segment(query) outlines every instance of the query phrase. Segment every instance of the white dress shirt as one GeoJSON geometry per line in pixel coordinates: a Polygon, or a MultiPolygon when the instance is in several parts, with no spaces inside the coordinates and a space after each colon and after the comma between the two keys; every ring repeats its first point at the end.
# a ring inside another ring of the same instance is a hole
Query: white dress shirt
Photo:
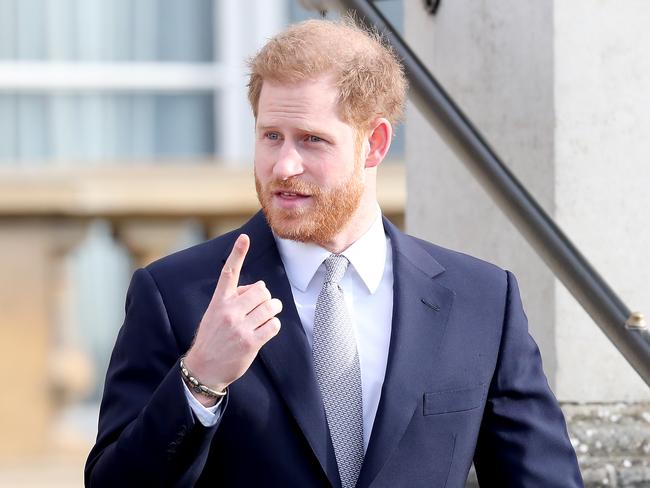
{"type": "MultiPolygon", "coordinates": [[[[368,231],[342,253],[351,263],[340,282],[353,325],[359,354],[362,388],[364,445],[367,449],[379,402],[386,369],[391,334],[393,299],[393,274],[390,242],[384,231],[380,211],[377,207],[377,216],[368,231]]],[[[290,284],[296,308],[310,346],[313,338],[315,304],[323,284],[325,273],[324,260],[332,253],[318,245],[283,239],[276,236],[276,241],[290,284]]],[[[208,426],[216,424],[220,414],[220,405],[207,409],[200,404],[185,387],[190,405],[202,424],[208,426]]]]}
{"type": "MultiPolygon", "coordinates": [[[[389,240],[385,234],[379,208],[377,216],[369,230],[342,253],[351,263],[339,284],[343,290],[348,311],[352,320],[360,362],[363,406],[363,424],[364,444],[367,448],[379,401],[387,364],[392,322],[393,290],[392,258],[389,240]]],[[[291,287],[295,304],[310,346],[312,346],[315,306],[325,278],[325,268],[323,261],[332,253],[317,245],[276,238],[278,247],[291,287]]]]}

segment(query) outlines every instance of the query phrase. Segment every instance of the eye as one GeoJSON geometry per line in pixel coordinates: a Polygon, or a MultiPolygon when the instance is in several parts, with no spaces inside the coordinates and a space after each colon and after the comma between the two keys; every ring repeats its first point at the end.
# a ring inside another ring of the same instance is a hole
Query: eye
{"type": "Polygon", "coordinates": [[[266,138],[272,141],[276,141],[280,139],[280,135],[276,132],[267,132],[265,135],[266,138]]]}
{"type": "Polygon", "coordinates": [[[323,139],[317,136],[313,135],[308,135],[306,138],[307,142],[314,143],[322,142],[323,140],[323,139]]]}

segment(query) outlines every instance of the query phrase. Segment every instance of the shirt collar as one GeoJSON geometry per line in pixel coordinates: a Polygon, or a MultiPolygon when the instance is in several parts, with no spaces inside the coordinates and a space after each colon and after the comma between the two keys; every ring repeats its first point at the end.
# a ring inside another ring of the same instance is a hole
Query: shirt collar
{"type": "MultiPolygon", "coordinates": [[[[378,208],[376,217],[369,229],[356,241],[342,253],[350,262],[371,294],[377,290],[384,272],[387,249],[387,239],[384,231],[381,213],[378,208]]],[[[332,253],[326,249],[312,243],[304,243],[278,237],[274,235],[290,284],[304,293],[321,264],[332,253]]]]}

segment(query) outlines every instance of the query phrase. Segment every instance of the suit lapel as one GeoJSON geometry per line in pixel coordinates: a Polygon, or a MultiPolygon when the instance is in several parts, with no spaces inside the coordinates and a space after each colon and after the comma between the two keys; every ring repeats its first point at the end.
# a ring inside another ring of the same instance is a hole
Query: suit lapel
{"type": "MultiPolygon", "coordinates": [[[[394,278],[393,314],[389,356],[383,388],[368,448],[357,486],[361,488],[370,485],[399,443],[429,382],[433,363],[443,338],[454,295],[452,291],[436,283],[434,278],[445,270],[411,238],[404,235],[384,219],[386,230],[391,240],[394,278]]],[[[340,478],[314,371],[310,348],[296,309],[287,276],[272,235],[262,214],[260,212],[240,230],[250,236],[252,243],[240,277],[242,284],[264,280],[272,295],[282,300],[284,308],[279,317],[282,323],[281,332],[261,349],[259,355],[325,472],[332,486],[340,486],[340,478]]]]}
{"type": "Polygon", "coordinates": [[[340,486],[338,470],[314,370],[311,351],[295,306],[289,282],[272,234],[262,214],[258,213],[241,231],[248,234],[251,240],[251,246],[240,277],[241,284],[252,283],[260,279],[264,281],[272,296],[281,299],[284,308],[278,316],[282,324],[280,332],[260,350],[259,357],[269,372],[279,391],[293,415],[333,486],[340,486]]]}
{"type": "Polygon", "coordinates": [[[394,278],[394,294],[392,328],[387,368],[379,405],[366,455],[357,486],[365,487],[370,485],[398,445],[430,380],[431,367],[443,338],[454,295],[452,291],[437,284],[433,278],[443,272],[444,268],[419,246],[413,238],[407,237],[385,220],[385,227],[391,240],[394,278]]]}

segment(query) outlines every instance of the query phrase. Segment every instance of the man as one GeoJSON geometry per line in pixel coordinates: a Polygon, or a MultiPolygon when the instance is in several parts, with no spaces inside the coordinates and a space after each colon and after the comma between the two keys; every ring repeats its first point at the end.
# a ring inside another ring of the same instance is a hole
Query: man
{"type": "Polygon", "coordinates": [[[271,40],[251,62],[249,96],[256,121],[255,164],[256,189],[263,209],[239,230],[158,261],[135,273],[127,298],[125,322],[119,334],[107,376],[97,440],[86,465],[87,486],[225,486],[462,487],[473,460],[482,486],[574,487],[582,484],[561,412],[544,378],[537,348],[529,335],[514,276],[489,264],[404,235],[382,218],[376,196],[376,170],[390,147],[393,125],[401,116],[407,86],[398,60],[380,40],[348,22],[311,21],[291,27],[271,40]]]}

